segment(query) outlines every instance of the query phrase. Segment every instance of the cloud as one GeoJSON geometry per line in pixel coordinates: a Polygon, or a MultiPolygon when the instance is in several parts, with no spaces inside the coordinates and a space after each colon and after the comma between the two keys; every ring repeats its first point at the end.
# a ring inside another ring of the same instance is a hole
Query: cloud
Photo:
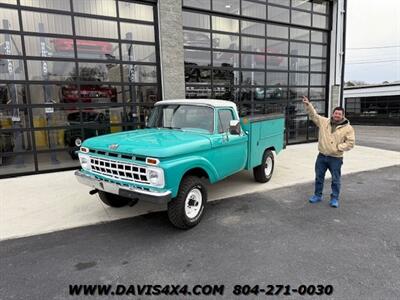
{"type": "Polygon", "coordinates": [[[348,0],[347,31],[346,48],[346,69],[345,80],[361,80],[373,83],[377,83],[385,81],[393,81],[400,80],[400,1],[396,0],[348,0]],[[373,48],[375,47],[388,47],[386,48],[373,48]]]}

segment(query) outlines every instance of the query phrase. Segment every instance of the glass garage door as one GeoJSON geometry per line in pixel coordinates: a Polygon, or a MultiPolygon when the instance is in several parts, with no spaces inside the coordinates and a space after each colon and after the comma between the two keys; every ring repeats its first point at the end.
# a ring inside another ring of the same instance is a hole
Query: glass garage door
{"type": "Polygon", "coordinates": [[[252,1],[242,0],[183,0],[183,19],[185,59],[186,98],[210,98],[230,100],[238,104],[241,116],[271,112],[281,112],[286,114],[287,139],[290,144],[315,140],[317,136],[315,126],[309,120],[301,102],[301,95],[307,95],[311,99],[318,112],[322,114],[326,113],[327,101],[328,65],[329,57],[330,5],[330,1],[284,0],[256,0],[252,1]]]}
{"type": "Polygon", "coordinates": [[[81,0],[0,0],[0,177],[47,171],[69,169],[79,166],[74,151],[82,140],[91,137],[139,127],[144,124],[145,117],[154,102],[160,100],[160,72],[158,54],[156,1],[81,0]]]}

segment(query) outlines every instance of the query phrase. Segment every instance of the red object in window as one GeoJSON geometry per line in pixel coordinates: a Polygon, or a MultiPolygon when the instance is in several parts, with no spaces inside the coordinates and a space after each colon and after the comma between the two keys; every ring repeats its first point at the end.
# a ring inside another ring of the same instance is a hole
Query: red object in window
{"type": "MultiPolygon", "coordinates": [[[[77,103],[80,98],[82,103],[94,103],[92,104],[117,102],[117,92],[116,88],[110,87],[105,87],[93,85],[80,85],[80,95],[77,86],[66,86],[61,88],[62,100],[65,103],[77,103]]],[[[76,110],[78,108],[71,107],[72,110],[76,110]]]]}
{"type": "MultiPolygon", "coordinates": [[[[77,40],[76,39],[77,49],[80,52],[92,52],[104,54],[110,54],[112,51],[112,44],[108,42],[99,41],[77,40]]],[[[69,52],[73,51],[73,40],[69,39],[55,39],[51,42],[53,42],[55,51],[60,52],[69,52]]]]}

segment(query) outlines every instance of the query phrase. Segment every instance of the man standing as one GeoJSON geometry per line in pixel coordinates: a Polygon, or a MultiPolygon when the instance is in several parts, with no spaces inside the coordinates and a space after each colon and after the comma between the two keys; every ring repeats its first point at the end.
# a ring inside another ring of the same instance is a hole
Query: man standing
{"type": "Polygon", "coordinates": [[[310,203],[316,203],[322,201],[322,194],[326,170],[329,169],[332,176],[332,181],[331,185],[332,191],[331,195],[330,206],[337,208],[339,207],[339,199],[341,179],[341,167],[343,163],[343,152],[351,150],[354,146],[355,142],[355,135],[354,130],[344,115],[344,109],[341,107],[336,107],[333,111],[331,118],[328,118],[318,115],[312,104],[306,96],[303,96],[303,102],[310,118],[319,129],[318,146],[319,153],[315,165],[315,171],[316,175],[315,184],[315,190],[314,195],[309,198],[310,203]]]}

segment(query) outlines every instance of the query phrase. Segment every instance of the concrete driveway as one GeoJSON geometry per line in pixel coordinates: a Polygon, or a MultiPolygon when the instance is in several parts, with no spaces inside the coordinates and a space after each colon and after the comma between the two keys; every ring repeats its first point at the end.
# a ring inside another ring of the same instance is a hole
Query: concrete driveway
{"type": "MultiPolygon", "coordinates": [[[[72,171],[29,176],[0,180],[0,207],[0,240],[38,234],[104,222],[141,215],[151,212],[165,210],[167,206],[141,203],[133,207],[118,209],[107,207],[100,202],[97,195],[93,196],[89,195],[89,188],[77,183],[72,171]]],[[[210,201],[256,192],[265,192],[282,187],[287,187],[301,183],[314,181],[314,166],[315,158],[318,152],[316,143],[289,146],[276,157],[276,166],[272,180],[265,184],[255,183],[252,174],[246,171],[239,173],[211,186],[209,190],[210,201]]],[[[356,146],[354,150],[346,153],[342,173],[347,174],[380,168],[400,164],[400,152],[390,151],[360,146],[356,146]]]]}

